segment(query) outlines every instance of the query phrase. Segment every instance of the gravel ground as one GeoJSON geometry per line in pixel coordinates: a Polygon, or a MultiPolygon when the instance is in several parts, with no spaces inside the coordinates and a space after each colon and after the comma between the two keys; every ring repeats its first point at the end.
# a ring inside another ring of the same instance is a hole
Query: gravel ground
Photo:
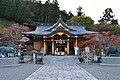
{"type": "Polygon", "coordinates": [[[35,71],[40,67],[43,65],[39,64],[27,63],[26,63],[23,64],[19,66],[13,66],[9,67],[11,66],[7,67],[0,67],[0,80],[23,80],[33,73],[35,71]]]}
{"type": "Polygon", "coordinates": [[[87,64],[82,63],[78,65],[80,65],[80,66],[90,73],[94,76],[99,80],[120,80],[120,67],[110,66],[102,66],[98,64],[100,63],[92,63],[87,65],[87,64]]]}

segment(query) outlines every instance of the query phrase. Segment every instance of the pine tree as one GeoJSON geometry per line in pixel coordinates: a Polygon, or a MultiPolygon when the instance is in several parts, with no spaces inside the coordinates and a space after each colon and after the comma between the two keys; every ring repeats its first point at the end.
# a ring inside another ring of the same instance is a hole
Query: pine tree
{"type": "Polygon", "coordinates": [[[104,12],[103,11],[103,16],[99,18],[101,18],[98,22],[102,23],[113,24],[118,24],[118,21],[113,18],[116,16],[112,15],[113,11],[111,8],[106,8],[104,12]]]}
{"type": "Polygon", "coordinates": [[[82,14],[85,12],[82,12],[82,7],[80,5],[77,9],[77,16],[81,16],[85,14],[82,14]]]}

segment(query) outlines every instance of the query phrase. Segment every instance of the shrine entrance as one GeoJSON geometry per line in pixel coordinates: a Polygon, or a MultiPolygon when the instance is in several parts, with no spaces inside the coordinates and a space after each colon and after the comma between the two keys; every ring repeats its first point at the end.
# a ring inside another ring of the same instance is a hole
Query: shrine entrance
{"type": "Polygon", "coordinates": [[[67,55],[67,40],[63,40],[59,39],[61,40],[56,40],[55,43],[56,43],[55,46],[55,54],[58,55],[67,55]]]}
{"type": "Polygon", "coordinates": [[[53,36],[52,45],[52,54],[59,55],[65,55],[69,54],[69,38],[66,34],[62,34],[62,35],[57,34],[53,36]]]}
{"type": "Polygon", "coordinates": [[[58,52],[65,52],[65,48],[64,45],[57,45],[56,48],[57,51],[58,49],[58,52]]]}

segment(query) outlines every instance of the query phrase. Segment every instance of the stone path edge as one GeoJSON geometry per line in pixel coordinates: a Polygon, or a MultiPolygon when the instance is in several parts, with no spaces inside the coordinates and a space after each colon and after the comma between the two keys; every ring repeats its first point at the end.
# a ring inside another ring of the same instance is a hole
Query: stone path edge
{"type": "Polygon", "coordinates": [[[100,63],[101,66],[109,66],[120,67],[120,64],[110,64],[100,63]]]}
{"type": "MultiPolygon", "coordinates": [[[[81,67],[81,69],[91,77],[94,79],[92,80],[99,80],[91,74],[81,67]]],[[[78,64],[78,66],[79,66],[79,65],[78,64]]],[[[86,66],[87,66],[87,65],[86,64],[86,66]]]]}
{"type": "Polygon", "coordinates": [[[44,65],[39,68],[39,69],[34,72],[29,76],[24,80],[32,80],[30,78],[40,70],[43,68],[45,64],[44,65]]]}

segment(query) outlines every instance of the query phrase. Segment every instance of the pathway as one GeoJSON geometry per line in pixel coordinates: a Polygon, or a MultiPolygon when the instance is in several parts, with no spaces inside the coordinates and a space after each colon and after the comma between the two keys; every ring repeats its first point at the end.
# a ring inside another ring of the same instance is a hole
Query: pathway
{"type": "Polygon", "coordinates": [[[76,56],[45,56],[44,59],[44,65],[41,67],[27,78],[24,80],[97,80],[96,78],[82,68],[78,65],[79,62],[76,56]]]}

